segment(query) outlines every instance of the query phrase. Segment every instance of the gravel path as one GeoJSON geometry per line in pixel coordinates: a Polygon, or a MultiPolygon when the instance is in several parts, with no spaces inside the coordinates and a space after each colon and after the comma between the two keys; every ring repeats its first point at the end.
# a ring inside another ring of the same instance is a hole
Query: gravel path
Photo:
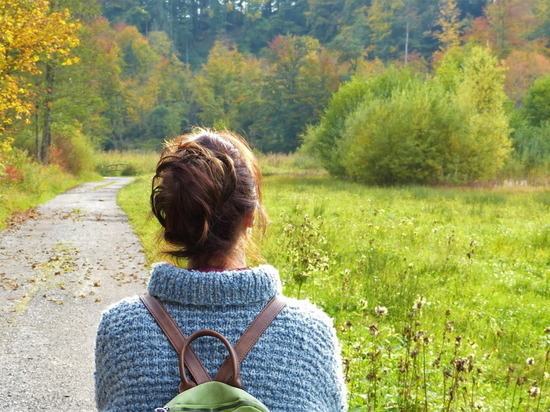
{"type": "Polygon", "coordinates": [[[126,216],[116,204],[116,195],[119,189],[130,182],[132,178],[114,177],[98,182],[88,183],[73,189],[38,207],[29,219],[0,233],[0,411],[55,411],[66,410],[95,411],[93,381],[94,359],[94,339],[101,312],[113,303],[124,297],[144,292],[149,271],[139,242],[129,225],[126,216]]]}

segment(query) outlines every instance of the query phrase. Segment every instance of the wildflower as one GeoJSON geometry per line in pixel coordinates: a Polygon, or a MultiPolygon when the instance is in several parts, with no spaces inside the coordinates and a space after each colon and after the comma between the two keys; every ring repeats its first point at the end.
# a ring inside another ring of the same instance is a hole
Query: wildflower
{"type": "Polygon", "coordinates": [[[529,365],[534,365],[535,361],[534,358],[530,357],[526,359],[526,364],[529,365]]]}
{"type": "Polygon", "coordinates": [[[370,373],[366,375],[366,379],[369,380],[376,380],[378,377],[376,373],[377,372],[370,372],[370,373]]]}
{"type": "Polygon", "coordinates": [[[479,401],[474,402],[473,407],[476,409],[483,409],[484,405],[483,402],[478,400],[479,401]]]}
{"type": "Polygon", "coordinates": [[[459,372],[466,372],[468,369],[469,363],[469,359],[465,358],[456,358],[451,362],[455,367],[455,369],[459,372]]]}
{"type": "Polygon", "coordinates": [[[423,296],[419,295],[414,303],[413,307],[411,308],[414,310],[420,310],[426,304],[427,304],[426,300],[423,296]]]}
{"type": "Polygon", "coordinates": [[[379,334],[379,332],[377,326],[374,324],[373,324],[369,326],[370,333],[375,336],[379,334]]]}
{"type": "Polygon", "coordinates": [[[378,316],[382,317],[387,315],[388,314],[388,310],[386,307],[382,306],[376,306],[375,308],[375,312],[378,316]]]}
{"type": "Polygon", "coordinates": [[[454,326],[453,328],[454,321],[450,321],[446,323],[446,330],[449,332],[453,332],[454,330],[454,326]]]}
{"type": "Polygon", "coordinates": [[[540,388],[538,387],[536,382],[533,383],[533,384],[527,391],[530,397],[535,398],[540,394],[540,388]]]}

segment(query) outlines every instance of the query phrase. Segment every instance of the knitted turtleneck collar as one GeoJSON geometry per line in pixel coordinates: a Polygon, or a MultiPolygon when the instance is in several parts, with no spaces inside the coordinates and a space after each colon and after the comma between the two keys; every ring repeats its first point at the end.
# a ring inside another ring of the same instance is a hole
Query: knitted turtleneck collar
{"type": "Polygon", "coordinates": [[[183,304],[200,305],[238,305],[263,302],[267,302],[276,295],[281,293],[282,288],[278,272],[273,266],[265,265],[243,269],[235,270],[204,272],[179,268],[167,263],[158,263],[153,266],[152,274],[149,281],[148,290],[150,294],[166,300],[178,302],[183,304]]]}

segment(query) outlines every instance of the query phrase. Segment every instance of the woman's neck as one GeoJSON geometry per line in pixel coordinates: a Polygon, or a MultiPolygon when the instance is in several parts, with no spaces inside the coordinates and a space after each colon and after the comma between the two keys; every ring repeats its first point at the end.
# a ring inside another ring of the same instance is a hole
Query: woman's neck
{"type": "Polygon", "coordinates": [[[221,256],[214,256],[207,259],[189,259],[187,267],[189,269],[204,269],[206,268],[218,270],[234,270],[246,267],[246,256],[242,248],[236,248],[228,257],[227,255],[221,256]]]}

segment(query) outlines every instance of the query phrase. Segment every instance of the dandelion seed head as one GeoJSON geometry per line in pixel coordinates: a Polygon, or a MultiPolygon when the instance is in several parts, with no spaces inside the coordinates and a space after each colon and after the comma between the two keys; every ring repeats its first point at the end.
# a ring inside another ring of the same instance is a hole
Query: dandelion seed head
{"type": "Polygon", "coordinates": [[[530,397],[535,398],[540,394],[540,388],[535,384],[529,388],[528,391],[527,391],[530,397]]]}
{"type": "Polygon", "coordinates": [[[388,314],[388,310],[386,307],[382,306],[376,306],[375,308],[375,312],[378,316],[382,317],[387,315],[388,314]]]}
{"type": "Polygon", "coordinates": [[[425,297],[418,295],[417,298],[414,303],[412,309],[414,310],[418,310],[422,309],[423,306],[427,304],[425,297]]]}
{"type": "Polygon", "coordinates": [[[473,407],[476,409],[483,409],[484,407],[484,406],[483,402],[478,400],[474,402],[473,407]]]}

